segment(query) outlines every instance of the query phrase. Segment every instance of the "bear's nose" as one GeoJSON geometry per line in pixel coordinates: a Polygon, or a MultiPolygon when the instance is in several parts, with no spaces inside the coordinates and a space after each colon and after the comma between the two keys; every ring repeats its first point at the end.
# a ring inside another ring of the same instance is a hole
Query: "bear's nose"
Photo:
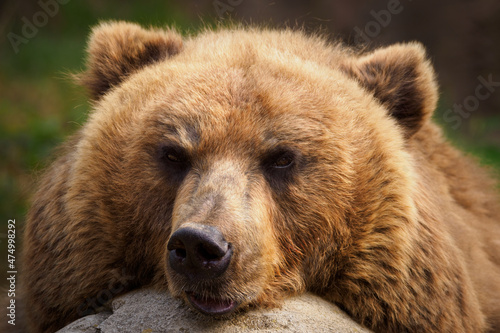
{"type": "Polygon", "coordinates": [[[215,278],[223,274],[229,265],[232,255],[232,249],[231,244],[226,241],[221,233],[216,227],[204,225],[190,225],[179,229],[172,234],[167,246],[169,252],[169,262],[172,269],[181,274],[186,276],[192,280],[198,281],[215,278]]]}

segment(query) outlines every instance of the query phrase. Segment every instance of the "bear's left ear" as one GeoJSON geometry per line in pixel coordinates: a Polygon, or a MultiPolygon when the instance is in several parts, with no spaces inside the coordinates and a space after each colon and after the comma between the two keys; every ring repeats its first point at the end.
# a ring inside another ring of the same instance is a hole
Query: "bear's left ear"
{"type": "Polygon", "coordinates": [[[173,30],[151,29],[144,29],[136,24],[124,22],[104,22],[93,28],[88,45],[87,71],[78,76],[77,80],[88,89],[93,100],[98,100],[112,87],[119,84],[130,74],[146,66],[174,55],[180,52],[182,48],[182,37],[173,30]]]}
{"type": "Polygon", "coordinates": [[[354,59],[343,67],[344,71],[359,81],[361,85],[375,96],[388,110],[391,116],[395,118],[404,129],[407,139],[416,133],[425,121],[431,117],[437,103],[438,91],[433,68],[426,56],[423,46],[417,42],[407,44],[398,44],[378,49],[373,52],[354,59]]]}

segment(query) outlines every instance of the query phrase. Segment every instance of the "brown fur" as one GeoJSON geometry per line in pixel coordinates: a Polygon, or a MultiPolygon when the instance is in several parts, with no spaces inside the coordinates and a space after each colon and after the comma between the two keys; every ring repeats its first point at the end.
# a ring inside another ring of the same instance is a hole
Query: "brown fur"
{"type": "Polygon", "coordinates": [[[248,306],[275,306],[285,296],[310,290],[339,305],[357,321],[378,332],[483,332],[500,330],[500,231],[498,201],[492,182],[481,169],[447,143],[430,119],[437,102],[437,89],[432,69],[420,44],[401,44],[362,54],[298,32],[239,29],[208,31],[183,41],[174,31],[146,30],[128,23],[107,23],[94,28],[89,47],[89,69],[81,78],[95,100],[95,109],[87,123],[46,174],[29,213],[24,242],[24,291],[30,332],[51,332],[96,309],[89,300],[98,299],[97,306],[124,291],[150,284],[183,298],[186,288],[208,297],[229,298],[248,306]],[[216,226],[236,250],[227,272],[214,281],[191,285],[168,266],[166,244],[172,232],[189,222],[216,226]],[[166,165],[161,149],[174,145],[182,149],[187,167],[180,171],[166,165]],[[279,173],[270,167],[284,149],[293,155],[293,166],[279,173]]]}

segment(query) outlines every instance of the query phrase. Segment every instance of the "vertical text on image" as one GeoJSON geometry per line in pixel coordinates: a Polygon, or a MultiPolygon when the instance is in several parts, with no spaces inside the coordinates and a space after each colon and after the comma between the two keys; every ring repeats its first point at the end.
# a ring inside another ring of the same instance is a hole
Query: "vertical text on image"
{"type": "Polygon", "coordinates": [[[16,238],[16,220],[11,218],[8,222],[8,235],[7,258],[8,266],[7,275],[8,287],[7,294],[9,301],[7,308],[8,323],[15,326],[16,312],[16,301],[15,297],[16,289],[16,279],[17,273],[15,252],[16,238]]]}

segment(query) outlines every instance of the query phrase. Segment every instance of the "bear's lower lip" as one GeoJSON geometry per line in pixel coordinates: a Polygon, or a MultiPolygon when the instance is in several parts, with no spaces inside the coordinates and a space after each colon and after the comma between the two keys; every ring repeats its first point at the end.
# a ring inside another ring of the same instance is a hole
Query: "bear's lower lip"
{"type": "Polygon", "coordinates": [[[219,299],[202,297],[194,293],[186,292],[187,297],[190,303],[195,309],[204,314],[208,315],[217,316],[227,314],[235,310],[238,305],[236,301],[225,299],[219,299]]]}

